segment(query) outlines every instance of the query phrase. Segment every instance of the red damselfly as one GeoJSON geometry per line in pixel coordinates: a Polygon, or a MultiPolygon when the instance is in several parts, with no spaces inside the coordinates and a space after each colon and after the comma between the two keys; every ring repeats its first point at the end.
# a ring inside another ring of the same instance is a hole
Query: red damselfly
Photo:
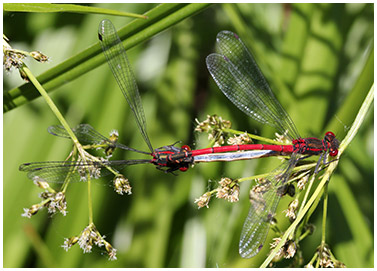
{"type": "Polygon", "coordinates": [[[262,123],[274,126],[281,135],[285,134],[293,141],[291,146],[261,145],[229,146],[196,151],[196,153],[217,152],[239,149],[252,149],[271,150],[286,153],[291,153],[291,157],[264,179],[263,186],[250,191],[251,206],[242,230],[239,246],[239,252],[242,257],[247,258],[253,257],[262,249],[270,227],[270,223],[275,213],[280,198],[285,192],[284,188],[294,168],[301,156],[320,155],[315,172],[319,165],[325,158],[326,152],[331,156],[337,156],[339,143],[333,132],[327,132],[323,140],[315,138],[301,138],[292,120],[275,97],[252,55],[237,35],[229,31],[222,31],[217,36],[217,53],[210,54],[206,59],[207,68],[218,86],[228,99],[242,111],[249,116],[262,123]]]}
{"type": "MultiPolygon", "coordinates": [[[[62,182],[68,180],[79,180],[85,178],[86,174],[96,178],[112,173],[117,176],[119,170],[128,165],[152,163],[159,169],[169,172],[177,170],[186,171],[192,164],[202,162],[243,160],[282,154],[291,154],[291,158],[280,166],[278,171],[284,173],[277,175],[275,171],[266,179],[267,189],[257,195],[252,195],[253,199],[258,199],[258,204],[252,205],[242,231],[240,245],[240,253],[242,257],[253,257],[262,247],[269,229],[269,222],[272,218],[284,187],[300,155],[321,155],[318,164],[327,151],[332,157],[337,154],[338,142],[333,132],[327,132],[323,141],[316,138],[301,138],[289,116],[278,102],[274,96],[253,58],[241,41],[235,34],[225,31],[218,34],[217,41],[219,54],[212,54],[207,57],[207,66],[212,76],[225,95],[238,107],[247,114],[259,121],[274,126],[282,134],[286,133],[292,140],[292,145],[273,145],[255,144],[226,146],[192,150],[186,144],[180,148],[171,145],[153,149],[147,133],[146,122],[140,96],[135,79],[124,48],[111,21],[103,20],[100,24],[98,34],[104,54],[115,78],[135,117],[137,125],[149,149],[149,152],[141,151],[118,143],[116,136],[108,138],[103,136],[87,124],[78,125],[73,131],[82,144],[97,145],[105,149],[105,154],[109,155],[116,148],[153,156],[149,159],[125,160],[111,161],[104,159],[96,159],[88,161],[61,161],[26,163],[20,166],[20,170],[28,172],[28,177],[34,180],[43,180],[49,182],[62,182]]],[[[56,136],[69,137],[65,130],[59,126],[51,126],[48,131],[56,136]]]]}
{"type": "MultiPolygon", "coordinates": [[[[116,160],[98,159],[92,156],[88,156],[86,160],[72,161],[56,161],[25,163],[20,166],[20,170],[28,172],[28,177],[33,180],[41,180],[49,182],[65,182],[69,178],[70,181],[78,181],[86,178],[86,173],[90,173],[91,177],[98,178],[107,175],[111,173],[118,176],[120,170],[129,165],[142,164],[154,164],[157,168],[167,172],[172,172],[177,170],[186,171],[193,164],[197,162],[228,161],[250,159],[274,155],[277,153],[272,150],[262,150],[245,152],[237,155],[229,153],[225,153],[221,155],[210,155],[210,152],[196,153],[191,151],[189,147],[185,145],[180,148],[170,145],[155,149],[154,150],[147,133],[146,122],[140,96],[136,82],[124,48],[120,40],[112,23],[108,20],[103,20],[100,24],[98,32],[98,36],[105,56],[112,72],[134,115],[138,127],[149,149],[149,152],[138,150],[127,146],[117,142],[117,136],[113,135],[108,138],[97,132],[94,128],[87,124],[78,125],[73,131],[81,144],[89,145],[92,148],[104,147],[107,157],[117,148],[147,155],[152,157],[148,159],[124,160],[116,160]]],[[[48,131],[54,135],[66,138],[70,138],[68,134],[62,126],[51,126],[48,131]]]]}
{"type": "MultiPolygon", "coordinates": [[[[104,20],[99,24],[98,36],[105,56],[112,72],[135,117],[137,125],[150,151],[146,152],[138,150],[116,142],[116,139],[106,138],[91,127],[90,125],[83,124],[72,130],[82,144],[98,145],[105,147],[108,156],[116,148],[153,156],[149,159],[125,160],[111,161],[101,158],[99,159],[90,155],[77,161],[56,161],[25,163],[20,166],[19,170],[28,172],[28,177],[33,180],[52,182],[64,182],[68,179],[71,181],[85,179],[88,172],[91,177],[98,178],[112,173],[117,176],[119,170],[128,165],[143,164],[151,163],[155,165],[166,172],[172,172],[179,169],[185,172],[192,163],[193,158],[180,154],[187,151],[189,147],[176,148],[174,144],[155,149],[153,148],[146,131],[146,122],[140,96],[136,82],[124,48],[120,40],[112,23],[108,20],[104,20]],[[174,157],[174,155],[178,155],[179,163],[174,157]],[[169,162],[171,158],[175,162],[169,162]]],[[[62,126],[51,126],[48,131],[54,135],[69,138],[68,134],[62,126]]]]}

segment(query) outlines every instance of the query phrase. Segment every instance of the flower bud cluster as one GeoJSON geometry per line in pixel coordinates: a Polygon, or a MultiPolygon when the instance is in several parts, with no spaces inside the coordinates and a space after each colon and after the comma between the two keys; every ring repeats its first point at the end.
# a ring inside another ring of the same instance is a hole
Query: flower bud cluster
{"type": "Polygon", "coordinates": [[[67,251],[74,245],[75,245],[77,242],[84,253],[89,253],[92,251],[93,245],[100,247],[104,247],[109,257],[109,260],[116,260],[116,249],[111,246],[112,245],[105,240],[105,236],[101,236],[101,235],[98,231],[93,223],[92,223],[82,231],[79,236],[74,236],[70,238],[66,238],[62,247],[67,251]]]}
{"type": "Polygon", "coordinates": [[[224,140],[226,133],[222,130],[226,129],[230,129],[231,127],[231,122],[227,120],[223,120],[222,117],[220,117],[216,115],[207,115],[207,119],[202,122],[199,122],[197,118],[196,120],[197,124],[198,124],[195,129],[195,131],[208,133],[208,140],[212,141],[213,140],[215,141],[214,146],[220,146],[224,144],[225,140],[225,138],[224,140]]]}

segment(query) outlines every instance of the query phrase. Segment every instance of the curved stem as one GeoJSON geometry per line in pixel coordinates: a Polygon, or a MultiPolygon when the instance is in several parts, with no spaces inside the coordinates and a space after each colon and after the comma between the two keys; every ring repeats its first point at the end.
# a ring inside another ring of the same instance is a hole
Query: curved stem
{"type": "Polygon", "coordinates": [[[326,223],[327,215],[328,197],[328,183],[327,183],[324,188],[324,198],[323,211],[322,228],[322,234],[321,245],[322,247],[325,243],[326,231],[326,223]]]}
{"type": "Polygon", "coordinates": [[[93,223],[93,211],[92,202],[91,185],[91,180],[89,172],[87,175],[88,177],[88,182],[87,180],[88,188],[88,213],[89,221],[89,225],[93,223]]]}
{"type": "Polygon", "coordinates": [[[285,243],[287,239],[306,215],[308,211],[314,202],[321,194],[322,190],[329,180],[333,172],[336,168],[339,162],[339,158],[346,148],[350,143],[356,134],[365,118],[368,111],[372,103],[374,95],[374,83],[368,93],[355,119],[351,128],[342,142],[341,142],[337,158],[334,162],[330,163],[323,176],[321,181],[311,197],[298,215],[296,219],[286,231],[282,237],[280,242],[272,251],[260,267],[264,268],[268,266],[268,265],[276,255],[279,250],[285,243]]]}
{"type": "Polygon", "coordinates": [[[61,113],[47,93],[46,91],[39,82],[34,76],[30,70],[25,64],[21,69],[27,76],[30,81],[35,87],[39,92],[55,115],[63,126],[71,138],[77,149],[82,157],[85,157],[84,153],[83,155],[83,150],[80,143],[66,121],[61,113]]]}

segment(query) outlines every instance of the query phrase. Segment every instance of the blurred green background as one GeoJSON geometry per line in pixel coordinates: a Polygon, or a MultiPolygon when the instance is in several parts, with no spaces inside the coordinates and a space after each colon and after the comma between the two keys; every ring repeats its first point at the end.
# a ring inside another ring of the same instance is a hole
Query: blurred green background
{"type": "MultiPolygon", "coordinates": [[[[332,130],[340,140],[344,137],[373,81],[373,4],[220,4],[212,5],[129,50],[128,55],[137,80],[145,111],[149,136],[155,148],[173,143],[179,140],[195,148],[208,146],[207,136],[194,134],[195,119],[204,120],[207,114],[216,114],[232,121],[232,128],[271,137],[275,131],[252,120],[232,105],[217,88],[206,69],[204,57],[213,52],[217,33],[222,30],[230,30],[238,34],[251,50],[278,99],[289,113],[302,136],[322,137],[327,130],[332,130]]],[[[45,210],[29,219],[20,216],[24,209],[39,201],[38,195],[41,191],[17,168],[21,163],[35,161],[64,160],[72,147],[70,142],[47,134],[47,127],[59,123],[42,99],[38,99],[5,113],[3,117],[3,181],[3,267],[256,267],[267,257],[268,245],[255,257],[247,260],[241,258],[238,253],[239,236],[249,207],[248,192],[251,183],[242,183],[240,202],[231,204],[222,200],[211,199],[210,208],[197,209],[193,201],[224,176],[238,178],[271,171],[275,158],[229,163],[201,164],[177,176],[156,170],[150,165],[133,166],[122,171],[130,180],[133,190],[132,196],[118,196],[108,184],[108,180],[97,180],[93,187],[94,221],[98,229],[117,250],[118,260],[112,262],[97,248],[90,254],[83,254],[77,245],[66,252],[61,248],[64,238],[79,234],[87,224],[87,186],[82,183],[71,184],[67,192],[68,214],[65,218],[59,214],[50,218],[45,210]]],[[[353,142],[341,158],[338,168],[329,185],[329,208],[327,224],[327,240],[336,258],[350,267],[374,267],[373,232],[373,161],[374,157],[373,114],[371,110],[353,142]]],[[[39,14],[4,12],[4,32],[13,47],[30,51],[39,50],[52,58],[48,64],[40,64],[30,60],[26,63],[36,75],[71,57],[97,42],[98,23],[106,17],[119,29],[134,19],[110,16],[61,13],[39,14]]],[[[105,136],[113,129],[119,129],[121,143],[143,150],[148,149],[138,132],[132,115],[107,65],[101,66],[51,92],[51,96],[72,128],[80,123],[88,123],[105,136]]],[[[306,265],[320,243],[322,209],[321,204],[310,220],[317,226],[317,231],[300,243],[306,265]]],[[[145,13],[157,4],[97,4],[102,7],[131,12],[145,13]]],[[[17,71],[4,74],[4,92],[23,84],[17,71]]],[[[136,156],[117,150],[112,159],[132,158],[136,156]]],[[[278,218],[290,199],[281,200],[278,218]]],[[[286,260],[275,265],[286,266],[291,262],[286,260]]],[[[284,218],[282,227],[289,225],[284,218]]],[[[275,236],[270,232],[269,240],[275,236]]]]}

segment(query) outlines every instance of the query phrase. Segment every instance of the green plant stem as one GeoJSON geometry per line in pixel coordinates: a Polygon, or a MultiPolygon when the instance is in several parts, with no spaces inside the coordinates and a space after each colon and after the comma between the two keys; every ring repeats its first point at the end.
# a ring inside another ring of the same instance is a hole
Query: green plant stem
{"type": "Polygon", "coordinates": [[[52,100],[49,96],[46,91],[39,82],[34,76],[30,70],[25,64],[21,69],[24,71],[30,81],[35,87],[39,92],[55,115],[63,126],[71,138],[77,149],[84,159],[84,157],[83,150],[80,143],[64,118],[52,100]]]}
{"type": "Polygon", "coordinates": [[[328,184],[327,182],[324,188],[324,196],[323,211],[322,228],[322,232],[321,247],[324,246],[326,237],[326,222],[327,216],[328,198],[328,184]]]}
{"type": "MultiPolygon", "coordinates": [[[[81,157],[85,161],[86,157],[85,152],[82,147],[75,135],[62,115],[52,100],[44,89],[25,64],[21,69],[25,72],[31,82],[36,88],[39,92],[55,115],[63,126],[71,138],[75,145],[81,157]]],[[[93,222],[92,198],[91,193],[91,180],[89,172],[88,175],[88,179],[87,183],[88,187],[88,198],[89,220],[89,224],[93,222]]],[[[66,184],[64,190],[64,192],[66,188],[66,184]]]]}
{"type": "Polygon", "coordinates": [[[361,107],[351,128],[342,142],[341,142],[337,158],[334,162],[330,163],[323,176],[321,181],[311,197],[303,208],[301,212],[299,212],[296,219],[286,231],[282,237],[280,242],[272,251],[260,267],[264,268],[268,266],[268,265],[276,255],[279,250],[285,243],[288,238],[293,232],[298,225],[305,216],[311,206],[317,198],[321,195],[321,191],[329,180],[333,172],[336,168],[339,162],[339,158],[346,148],[349,145],[359,129],[369,110],[373,100],[374,94],[374,83],[368,93],[361,107]]]}
{"type": "Polygon", "coordinates": [[[314,182],[315,176],[312,176],[312,177],[309,182],[309,184],[306,190],[306,192],[302,201],[301,204],[299,211],[300,213],[301,211],[303,206],[305,206],[305,204],[309,196],[310,191],[314,182]]]}
{"type": "Polygon", "coordinates": [[[299,236],[299,241],[298,239],[299,242],[306,238],[307,236],[311,234],[311,232],[308,228],[308,230],[306,230],[303,234],[299,236]]]}
{"type": "Polygon", "coordinates": [[[87,181],[88,189],[88,211],[89,225],[93,223],[93,212],[92,201],[91,184],[91,180],[89,172],[87,175],[88,177],[87,181]]]}
{"type": "Polygon", "coordinates": [[[335,169],[337,164],[337,162],[332,162],[326,171],[320,183],[307,203],[303,208],[301,212],[298,215],[296,219],[286,231],[282,237],[280,243],[274,248],[270,254],[262,264],[260,267],[263,268],[267,267],[268,265],[271,261],[276,255],[279,250],[285,243],[288,238],[293,232],[298,225],[304,217],[314,201],[321,192],[321,191],[328,180],[332,173],[335,169]]]}
{"type": "Polygon", "coordinates": [[[374,84],[373,84],[370,89],[358,113],[355,119],[351,128],[344,139],[341,143],[339,147],[339,151],[338,158],[340,154],[344,152],[344,151],[348,146],[356,135],[361,125],[365,118],[367,113],[369,110],[372,103],[374,99],[374,84]]]}

